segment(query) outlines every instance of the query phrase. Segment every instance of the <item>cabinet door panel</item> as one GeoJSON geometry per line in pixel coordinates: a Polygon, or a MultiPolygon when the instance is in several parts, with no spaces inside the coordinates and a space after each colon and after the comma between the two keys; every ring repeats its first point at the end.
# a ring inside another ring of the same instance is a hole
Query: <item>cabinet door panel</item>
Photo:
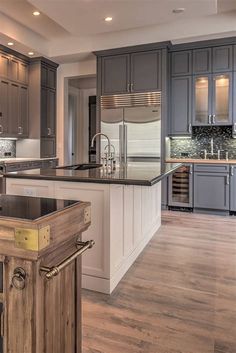
{"type": "Polygon", "coordinates": [[[3,77],[7,78],[9,77],[10,63],[10,58],[8,56],[1,53],[0,54],[0,76],[3,77]]]}
{"type": "Polygon", "coordinates": [[[18,60],[16,59],[11,59],[10,64],[10,79],[14,81],[18,81],[18,75],[19,77],[18,70],[18,60]]]}
{"type": "Polygon", "coordinates": [[[48,135],[47,124],[48,115],[47,102],[47,89],[42,87],[41,90],[41,136],[45,137],[48,135]]]}
{"type": "Polygon", "coordinates": [[[47,79],[48,71],[46,67],[42,65],[41,68],[41,85],[45,87],[47,86],[47,79]]]}
{"type": "Polygon", "coordinates": [[[206,75],[202,76],[194,76],[193,81],[193,111],[192,115],[193,119],[193,124],[194,126],[198,126],[211,125],[211,115],[212,91],[211,86],[212,88],[211,81],[211,75],[206,75]]]}
{"type": "Polygon", "coordinates": [[[170,133],[173,135],[186,135],[191,134],[191,117],[192,109],[191,105],[192,101],[192,93],[191,95],[192,87],[192,76],[185,76],[183,77],[178,77],[172,78],[171,83],[171,129],[170,133]]]}
{"type": "Polygon", "coordinates": [[[197,208],[211,209],[224,210],[229,210],[229,185],[228,181],[229,175],[226,173],[213,173],[195,172],[194,175],[194,207],[197,208]]]}
{"type": "Polygon", "coordinates": [[[12,136],[17,136],[19,131],[18,128],[19,127],[20,113],[19,106],[20,108],[19,97],[19,85],[17,84],[12,83],[10,87],[10,103],[9,114],[10,112],[9,119],[9,134],[12,136]]]}
{"type": "Polygon", "coordinates": [[[211,73],[211,66],[212,68],[211,61],[211,49],[209,48],[206,48],[202,49],[197,49],[193,51],[193,74],[211,73]]]}
{"type": "Polygon", "coordinates": [[[23,137],[27,137],[28,135],[28,88],[23,86],[20,86],[20,93],[19,91],[20,97],[20,115],[19,120],[18,135],[23,137]]]}
{"type": "Polygon", "coordinates": [[[233,50],[232,46],[219,46],[221,47],[217,47],[213,48],[213,72],[218,72],[231,71],[232,69],[233,50]]]}
{"type": "Polygon", "coordinates": [[[48,107],[47,124],[47,135],[50,136],[55,136],[56,115],[56,92],[53,90],[49,89],[47,93],[47,103],[48,107]]]}
{"type": "Polygon", "coordinates": [[[226,73],[224,74],[218,74],[213,75],[212,83],[213,87],[212,94],[212,108],[213,120],[213,124],[220,125],[232,125],[232,73],[226,73]]]}
{"type": "Polygon", "coordinates": [[[55,138],[41,138],[41,158],[48,158],[55,157],[56,153],[56,143],[55,138]]]}
{"type": "Polygon", "coordinates": [[[157,90],[161,88],[161,71],[160,67],[161,63],[161,56],[159,51],[154,51],[152,52],[144,52],[131,54],[131,91],[136,92],[153,91],[157,90]]]}
{"type": "Polygon", "coordinates": [[[235,165],[231,165],[230,167],[231,171],[230,182],[230,211],[236,212],[236,167],[235,165]]]}
{"type": "Polygon", "coordinates": [[[10,97],[10,84],[9,82],[4,80],[0,80],[0,136],[1,136],[8,133],[9,127],[9,111],[10,105],[9,101],[10,97]]]}
{"type": "Polygon", "coordinates": [[[191,75],[192,73],[192,52],[190,51],[182,51],[178,52],[173,52],[171,56],[171,71],[173,76],[178,75],[191,75]]]}
{"type": "Polygon", "coordinates": [[[18,79],[21,83],[26,84],[28,83],[28,65],[22,62],[19,62],[19,68],[18,66],[19,71],[19,75],[18,79]]]}
{"type": "Polygon", "coordinates": [[[129,63],[130,57],[127,53],[126,55],[119,55],[104,57],[102,60],[102,95],[110,94],[127,93],[129,90],[129,63]]]}
{"type": "Polygon", "coordinates": [[[56,89],[56,73],[55,69],[49,68],[48,69],[48,73],[47,71],[48,78],[47,76],[48,86],[49,88],[56,89]]]}

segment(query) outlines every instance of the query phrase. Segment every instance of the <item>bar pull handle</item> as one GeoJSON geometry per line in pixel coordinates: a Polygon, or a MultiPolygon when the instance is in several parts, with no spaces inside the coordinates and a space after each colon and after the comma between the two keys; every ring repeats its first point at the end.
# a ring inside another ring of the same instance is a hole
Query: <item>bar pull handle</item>
{"type": "Polygon", "coordinates": [[[123,144],[123,125],[119,125],[119,156],[120,166],[123,162],[124,153],[123,144]]]}
{"type": "Polygon", "coordinates": [[[210,115],[208,115],[208,124],[212,124],[212,116],[210,115]]]}
{"type": "Polygon", "coordinates": [[[52,135],[51,134],[51,128],[48,128],[48,136],[52,135]]]}
{"type": "Polygon", "coordinates": [[[0,134],[4,133],[3,132],[3,127],[4,126],[0,125],[0,134]]]}
{"type": "Polygon", "coordinates": [[[215,121],[216,115],[212,115],[212,124],[215,124],[215,121]]]}
{"type": "Polygon", "coordinates": [[[61,271],[62,270],[88,249],[91,249],[94,245],[95,244],[94,240],[90,240],[85,242],[77,241],[75,245],[80,247],[74,253],[65,259],[60,263],[57,265],[52,267],[42,266],[40,268],[40,272],[45,273],[45,277],[49,280],[58,275],[61,271]]]}
{"type": "Polygon", "coordinates": [[[226,185],[229,185],[229,175],[227,175],[226,178],[226,185]]]}
{"type": "Polygon", "coordinates": [[[231,165],[230,170],[230,175],[233,176],[234,174],[234,166],[231,165]]]}
{"type": "Polygon", "coordinates": [[[130,83],[128,83],[127,86],[127,92],[130,92],[130,83]]]}
{"type": "Polygon", "coordinates": [[[191,135],[192,131],[192,124],[190,123],[188,127],[188,131],[191,135]]]}
{"type": "Polygon", "coordinates": [[[133,92],[133,83],[131,83],[130,86],[130,92],[133,92]]]}
{"type": "Polygon", "coordinates": [[[127,161],[127,125],[124,125],[124,162],[126,165],[127,161]]]}
{"type": "Polygon", "coordinates": [[[189,174],[192,174],[193,172],[193,167],[194,166],[190,165],[189,170],[189,174]]]}

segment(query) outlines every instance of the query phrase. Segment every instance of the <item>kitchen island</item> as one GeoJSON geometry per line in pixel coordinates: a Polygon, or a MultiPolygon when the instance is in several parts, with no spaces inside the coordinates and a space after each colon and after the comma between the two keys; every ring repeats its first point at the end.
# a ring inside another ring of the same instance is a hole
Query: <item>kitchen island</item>
{"type": "Polygon", "coordinates": [[[88,170],[73,170],[55,169],[33,170],[6,174],[6,189],[8,194],[36,196],[76,200],[82,199],[91,202],[91,213],[92,225],[84,234],[85,239],[94,239],[97,245],[84,256],[82,268],[82,287],[110,294],[161,225],[161,180],[178,169],[181,164],[141,163],[129,163],[126,167],[118,168],[112,173],[108,173],[106,168],[96,168],[88,170]]]}

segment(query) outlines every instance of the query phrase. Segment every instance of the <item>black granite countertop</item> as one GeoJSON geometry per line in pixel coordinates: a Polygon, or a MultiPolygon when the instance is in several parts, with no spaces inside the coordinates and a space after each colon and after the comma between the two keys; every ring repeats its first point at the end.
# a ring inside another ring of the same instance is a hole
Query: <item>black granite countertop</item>
{"type": "Polygon", "coordinates": [[[11,195],[6,195],[2,194],[0,197],[0,218],[12,218],[16,219],[34,221],[38,219],[52,214],[79,203],[81,201],[61,200],[53,199],[36,197],[32,197],[11,195]]]}
{"type": "Polygon", "coordinates": [[[142,163],[133,162],[135,163],[130,163],[125,167],[119,167],[111,174],[108,173],[106,169],[102,167],[88,170],[76,170],[54,169],[36,169],[24,171],[6,173],[5,176],[8,178],[39,179],[46,180],[52,180],[76,182],[87,182],[96,183],[115,184],[138,185],[151,186],[161,180],[165,177],[172,173],[180,167],[182,163],[152,163],[148,162],[142,163]]]}

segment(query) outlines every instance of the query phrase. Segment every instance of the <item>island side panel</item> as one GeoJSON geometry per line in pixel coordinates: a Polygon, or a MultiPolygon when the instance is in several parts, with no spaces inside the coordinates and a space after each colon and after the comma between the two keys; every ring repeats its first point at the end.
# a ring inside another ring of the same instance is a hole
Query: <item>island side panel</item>
{"type": "Polygon", "coordinates": [[[41,197],[41,192],[47,190],[47,197],[88,201],[91,201],[91,226],[87,231],[83,233],[83,240],[88,239],[94,239],[96,244],[90,252],[84,256],[82,270],[83,288],[99,291],[105,293],[111,293],[129,268],[161,225],[161,181],[151,186],[145,186],[90,183],[30,180],[26,179],[7,179],[7,193],[13,194],[24,195],[28,188],[32,189],[34,194],[41,197]]]}

